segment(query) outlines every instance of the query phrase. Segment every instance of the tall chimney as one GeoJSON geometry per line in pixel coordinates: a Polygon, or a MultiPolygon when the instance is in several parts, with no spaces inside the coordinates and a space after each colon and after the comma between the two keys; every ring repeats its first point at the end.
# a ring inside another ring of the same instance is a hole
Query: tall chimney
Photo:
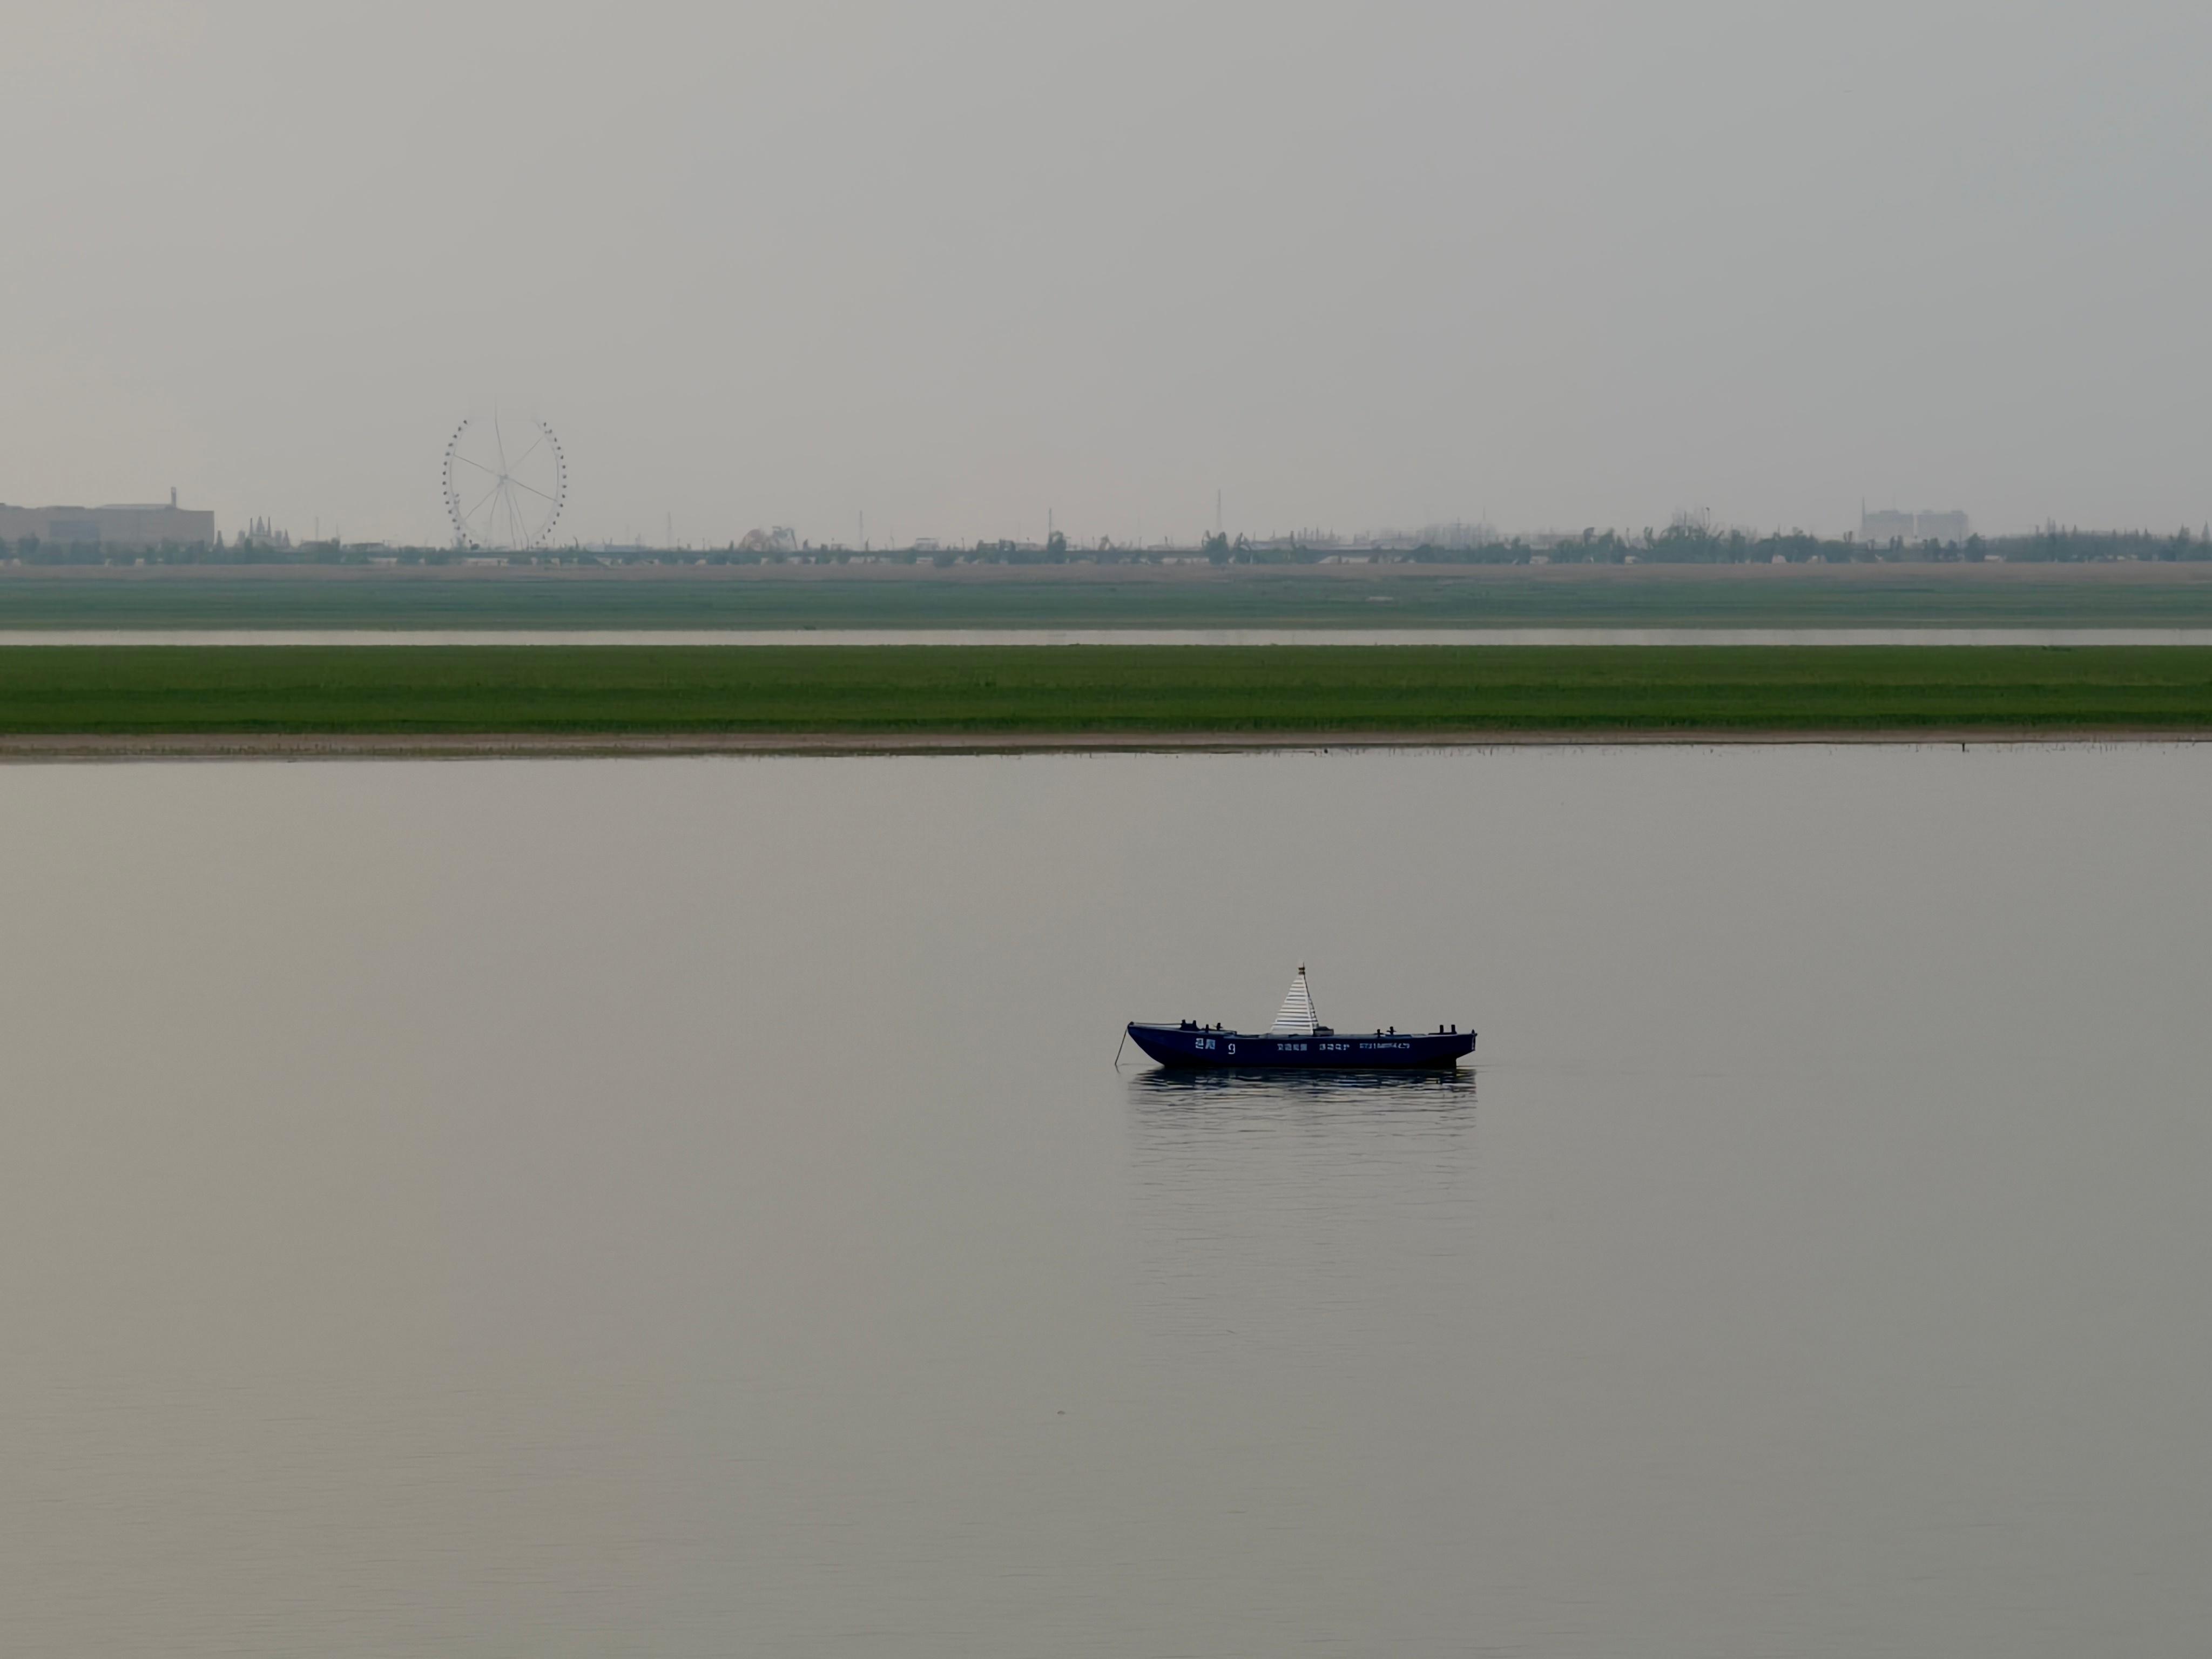
{"type": "Polygon", "coordinates": [[[173,484],[170,490],[170,507],[173,510],[178,507],[178,493],[177,489],[173,484]]]}

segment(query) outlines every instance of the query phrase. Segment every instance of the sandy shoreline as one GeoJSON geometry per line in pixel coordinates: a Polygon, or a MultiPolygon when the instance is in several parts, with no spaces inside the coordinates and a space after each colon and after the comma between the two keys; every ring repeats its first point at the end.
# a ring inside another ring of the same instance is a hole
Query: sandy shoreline
{"type": "Polygon", "coordinates": [[[747,756],[958,755],[1095,752],[1157,753],[1293,750],[1750,745],[2001,746],[2063,744],[2194,744],[2212,742],[2212,730],[2051,729],[1808,731],[1705,730],[1376,732],[756,733],[208,734],[49,734],[0,736],[0,763],[183,760],[529,759],[747,756]]]}

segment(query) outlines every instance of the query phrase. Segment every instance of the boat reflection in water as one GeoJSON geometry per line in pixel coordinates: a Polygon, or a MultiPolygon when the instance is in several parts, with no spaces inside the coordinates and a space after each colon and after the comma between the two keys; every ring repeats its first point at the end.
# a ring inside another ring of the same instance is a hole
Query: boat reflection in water
{"type": "Polygon", "coordinates": [[[1334,1107],[1383,1108],[1426,1111],[1464,1109],[1476,1103],[1478,1075],[1471,1070],[1291,1071],[1276,1068],[1187,1070],[1166,1067],[1139,1073],[1128,1080],[1133,1101],[1192,1106],[1258,1106],[1270,1103],[1288,1111],[1334,1107]]]}
{"type": "Polygon", "coordinates": [[[1401,1151],[1457,1139],[1473,1127],[1478,1099],[1477,1076],[1473,1071],[1358,1073],[1147,1069],[1130,1077],[1126,1084],[1133,1129],[1155,1152],[1233,1142],[1249,1147],[1254,1139],[1285,1136],[1301,1144],[1340,1143],[1340,1156],[1373,1158],[1389,1142],[1401,1151]]]}
{"type": "Polygon", "coordinates": [[[1482,1223],[1481,1130],[1474,1073],[1182,1072],[1143,1068],[1124,1080],[1129,1242],[1144,1316],[1188,1364],[1223,1366],[1232,1395],[1264,1384],[1265,1368],[1286,1352],[1305,1352],[1317,1369],[1359,1364],[1395,1340],[1381,1316],[1410,1285],[1456,1272],[1482,1223]],[[1245,1369],[1262,1355],[1261,1374],[1245,1369]]]}
{"type": "MultiPolygon", "coordinates": [[[[1433,1175],[1432,1159],[1448,1148],[1461,1148],[1477,1122],[1478,1079],[1475,1072],[1315,1072],[1145,1069],[1125,1079],[1131,1127],[1141,1155],[1188,1166],[1190,1158],[1213,1151],[1237,1163],[1268,1146],[1321,1160],[1334,1182],[1360,1168],[1373,1168],[1400,1159],[1433,1175]]],[[[1429,1176],[1405,1176],[1419,1188],[1429,1176]]]]}

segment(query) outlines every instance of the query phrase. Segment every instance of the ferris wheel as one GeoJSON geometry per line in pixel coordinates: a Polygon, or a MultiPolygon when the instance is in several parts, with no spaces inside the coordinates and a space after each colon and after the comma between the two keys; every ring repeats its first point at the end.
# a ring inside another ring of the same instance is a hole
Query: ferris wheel
{"type": "Polygon", "coordinates": [[[566,459],[551,427],[536,419],[517,420],[495,413],[488,418],[467,417],[456,428],[445,451],[443,478],[447,506],[459,544],[463,547],[519,552],[545,546],[566,503],[566,459]],[[514,439],[505,435],[507,423],[518,428],[514,439]]]}

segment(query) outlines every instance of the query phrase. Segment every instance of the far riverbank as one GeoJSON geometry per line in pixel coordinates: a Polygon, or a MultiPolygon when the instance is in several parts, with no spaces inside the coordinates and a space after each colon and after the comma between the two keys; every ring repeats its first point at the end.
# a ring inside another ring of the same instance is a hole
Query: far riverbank
{"type": "Polygon", "coordinates": [[[552,567],[15,567],[0,568],[0,632],[150,629],[450,631],[1070,629],[1284,629],[1360,630],[1586,629],[2212,628],[2212,563],[2118,562],[2101,564],[1922,564],[1492,567],[1399,564],[1313,567],[1071,565],[1063,567],[836,565],[552,567]]]}

